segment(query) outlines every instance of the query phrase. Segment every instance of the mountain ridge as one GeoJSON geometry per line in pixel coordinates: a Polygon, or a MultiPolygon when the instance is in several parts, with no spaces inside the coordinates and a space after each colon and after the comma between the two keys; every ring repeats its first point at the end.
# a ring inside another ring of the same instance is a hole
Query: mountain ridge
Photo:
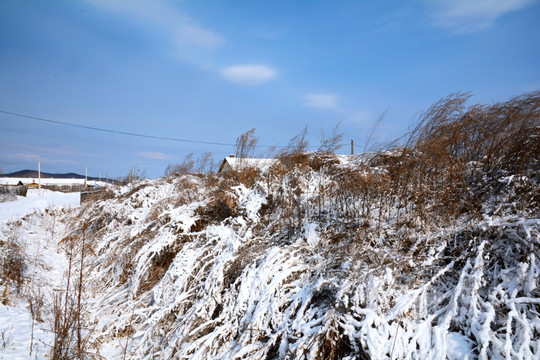
{"type": "MultiPolygon", "coordinates": [[[[73,172],[65,173],[53,173],[41,172],[41,178],[46,178],[69,179],[84,179],[85,176],[73,172]]],[[[38,178],[38,171],[26,169],[6,174],[0,175],[0,177],[9,177],[14,178],[12,177],[31,178],[38,178]]],[[[87,179],[90,180],[99,180],[101,178],[88,176],[87,179]]]]}

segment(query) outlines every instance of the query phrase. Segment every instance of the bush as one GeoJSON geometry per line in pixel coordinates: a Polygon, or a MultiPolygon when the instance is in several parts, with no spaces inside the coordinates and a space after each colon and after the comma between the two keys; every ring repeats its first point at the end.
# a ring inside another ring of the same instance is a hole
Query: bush
{"type": "Polygon", "coordinates": [[[19,292],[25,280],[24,274],[27,268],[26,257],[21,245],[18,242],[16,238],[12,236],[13,237],[8,237],[6,241],[0,240],[0,278],[5,287],[12,282],[15,285],[18,292],[19,292]]]}

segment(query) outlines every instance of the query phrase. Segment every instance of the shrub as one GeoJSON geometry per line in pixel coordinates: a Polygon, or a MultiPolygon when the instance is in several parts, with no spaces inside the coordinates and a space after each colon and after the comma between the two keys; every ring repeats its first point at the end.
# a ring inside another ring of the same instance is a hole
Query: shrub
{"type": "Polygon", "coordinates": [[[12,282],[15,286],[18,292],[20,292],[21,288],[25,281],[25,277],[24,274],[27,268],[26,257],[23,249],[15,236],[9,236],[6,241],[0,240],[0,278],[6,287],[12,282]]]}

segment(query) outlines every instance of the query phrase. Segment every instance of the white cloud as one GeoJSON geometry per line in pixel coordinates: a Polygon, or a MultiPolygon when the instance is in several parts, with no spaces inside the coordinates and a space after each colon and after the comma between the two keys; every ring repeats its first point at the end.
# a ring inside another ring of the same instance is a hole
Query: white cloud
{"type": "Polygon", "coordinates": [[[225,78],[235,83],[243,85],[258,85],[262,83],[273,79],[276,75],[276,71],[269,67],[261,65],[238,65],[225,68],[221,70],[221,75],[225,78]]]}
{"type": "Polygon", "coordinates": [[[166,2],[154,0],[150,1],[112,0],[85,0],[96,6],[104,9],[108,11],[131,16],[153,26],[160,27],[168,32],[171,39],[179,48],[179,50],[185,50],[186,47],[194,47],[212,49],[219,45],[224,41],[221,35],[215,32],[200,26],[186,16],[180,13],[172,6],[166,2]]]}
{"type": "Polygon", "coordinates": [[[149,159],[161,160],[165,160],[170,158],[170,156],[160,152],[140,152],[136,154],[149,159]]]}
{"type": "Polygon", "coordinates": [[[437,26],[451,29],[457,32],[470,32],[479,31],[488,28],[499,17],[507,13],[521,9],[534,2],[534,0],[424,0],[432,9],[432,16],[437,26]]]}
{"type": "Polygon", "coordinates": [[[212,49],[214,48],[223,42],[223,38],[221,36],[214,32],[196,25],[192,24],[187,21],[187,22],[178,27],[175,31],[174,41],[180,48],[186,45],[190,45],[212,49]]]}
{"type": "Polygon", "coordinates": [[[304,105],[310,107],[322,109],[333,110],[338,110],[338,96],[333,94],[327,94],[315,93],[313,94],[308,94],[304,96],[304,105]]]}

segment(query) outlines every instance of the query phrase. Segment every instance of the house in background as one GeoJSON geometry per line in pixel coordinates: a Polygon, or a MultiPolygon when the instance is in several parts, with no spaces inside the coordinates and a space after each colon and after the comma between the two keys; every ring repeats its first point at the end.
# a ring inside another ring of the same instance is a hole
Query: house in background
{"type": "Polygon", "coordinates": [[[238,171],[245,167],[252,168],[256,168],[262,171],[265,171],[277,161],[276,159],[254,158],[237,158],[233,155],[228,156],[230,157],[225,157],[217,173],[225,173],[232,170],[238,171]]]}
{"type": "MultiPolygon", "coordinates": [[[[32,181],[32,183],[28,183],[26,186],[29,188],[38,188],[39,186],[38,182],[37,184],[34,178],[32,181]]],[[[22,181],[19,181],[19,183],[22,183],[22,181]]]]}

